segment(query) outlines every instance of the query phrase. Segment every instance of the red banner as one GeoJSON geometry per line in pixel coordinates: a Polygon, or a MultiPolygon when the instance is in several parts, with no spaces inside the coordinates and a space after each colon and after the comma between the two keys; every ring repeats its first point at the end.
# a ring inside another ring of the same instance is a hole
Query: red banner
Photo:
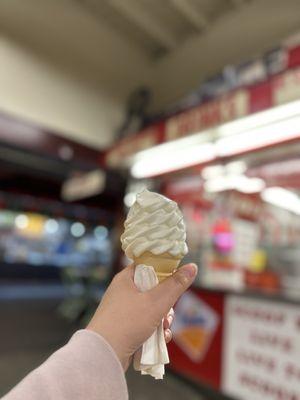
{"type": "Polygon", "coordinates": [[[115,146],[106,153],[105,160],[106,165],[110,167],[116,167],[122,164],[122,163],[126,158],[135,154],[140,151],[145,150],[154,146],[162,142],[164,133],[164,122],[162,122],[151,126],[145,129],[137,134],[131,135],[123,139],[115,146]]]}
{"type": "Polygon", "coordinates": [[[249,96],[247,90],[238,90],[221,98],[193,108],[170,118],[166,121],[165,132],[165,141],[173,140],[177,138],[201,131],[203,130],[249,114],[249,96]]]}
{"type": "Polygon", "coordinates": [[[253,113],[258,112],[285,103],[296,100],[300,98],[300,67],[294,69],[285,71],[266,81],[258,84],[234,91],[215,100],[213,100],[170,117],[163,121],[147,128],[137,134],[128,137],[120,141],[111,149],[107,152],[105,161],[108,166],[115,167],[122,165],[125,159],[140,151],[150,148],[160,143],[165,142],[189,135],[194,134],[253,113]]]}

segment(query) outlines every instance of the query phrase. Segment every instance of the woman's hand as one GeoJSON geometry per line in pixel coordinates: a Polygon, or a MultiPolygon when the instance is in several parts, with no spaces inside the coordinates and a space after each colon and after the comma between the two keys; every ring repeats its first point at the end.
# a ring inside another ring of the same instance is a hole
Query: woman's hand
{"type": "Polygon", "coordinates": [[[95,314],[87,328],[94,331],[102,336],[112,347],[116,353],[124,369],[128,368],[131,357],[144,341],[149,338],[164,318],[165,340],[169,342],[172,336],[170,328],[173,318],[174,313],[172,307],[184,291],[191,285],[197,273],[197,266],[194,264],[188,264],[178,269],[178,271],[154,288],[144,293],[140,292],[136,287],[133,280],[134,274],[134,266],[129,266],[115,276],[107,290],[95,314]]]}
{"type": "Polygon", "coordinates": [[[171,328],[170,330],[174,317],[174,311],[172,307],[169,312],[165,318],[164,318],[163,322],[164,334],[166,343],[169,343],[172,339],[172,333],[171,328]]]}

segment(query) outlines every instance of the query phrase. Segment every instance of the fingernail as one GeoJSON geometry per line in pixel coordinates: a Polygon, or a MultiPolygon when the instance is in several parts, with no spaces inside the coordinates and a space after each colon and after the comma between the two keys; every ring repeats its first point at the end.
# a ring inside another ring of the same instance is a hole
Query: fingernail
{"type": "Polygon", "coordinates": [[[198,269],[196,264],[191,263],[191,264],[184,265],[184,266],[180,268],[181,271],[184,275],[186,277],[189,279],[191,279],[195,277],[197,273],[198,269]]]}

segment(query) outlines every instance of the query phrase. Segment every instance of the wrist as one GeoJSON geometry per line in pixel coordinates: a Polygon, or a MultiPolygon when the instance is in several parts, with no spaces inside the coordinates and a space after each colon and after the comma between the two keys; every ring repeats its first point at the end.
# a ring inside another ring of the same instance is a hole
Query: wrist
{"type": "Polygon", "coordinates": [[[87,327],[86,328],[86,329],[94,332],[99,335],[105,340],[112,350],[118,359],[124,371],[125,372],[126,372],[129,366],[130,362],[130,356],[125,355],[120,342],[116,336],[113,331],[106,330],[104,327],[99,327],[94,325],[91,321],[87,327]]]}

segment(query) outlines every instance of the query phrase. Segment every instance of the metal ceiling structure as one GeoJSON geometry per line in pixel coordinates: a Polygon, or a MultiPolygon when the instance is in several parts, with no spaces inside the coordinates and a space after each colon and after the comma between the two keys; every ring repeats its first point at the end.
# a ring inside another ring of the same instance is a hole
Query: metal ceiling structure
{"type": "Polygon", "coordinates": [[[280,44],[300,29],[300,0],[190,0],[1,0],[0,5],[0,23],[1,27],[0,48],[0,82],[1,86],[0,109],[50,128],[83,143],[103,148],[112,143],[116,127],[122,118],[126,99],[137,87],[148,86],[153,95],[150,109],[151,113],[160,113],[198,87],[202,82],[219,73],[227,65],[237,65],[256,58],[280,44]]]}
{"type": "Polygon", "coordinates": [[[74,0],[91,13],[96,18],[100,21],[105,20],[112,28],[120,33],[130,41],[143,50],[151,58],[159,58],[175,50],[182,44],[197,35],[205,35],[210,26],[225,15],[250,2],[252,0],[167,0],[163,1],[157,0],[74,0]]]}

